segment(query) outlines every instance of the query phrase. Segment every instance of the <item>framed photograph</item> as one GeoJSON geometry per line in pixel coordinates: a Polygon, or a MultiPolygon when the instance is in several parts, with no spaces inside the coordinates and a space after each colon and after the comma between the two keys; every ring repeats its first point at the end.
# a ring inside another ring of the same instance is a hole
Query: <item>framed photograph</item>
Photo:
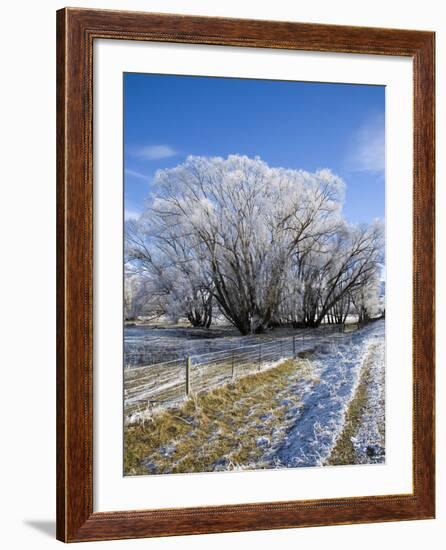
{"type": "Polygon", "coordinates": [[[57,232],[58,236],[57,463],[57,538],[67,542],[433,518],[435,503],[434,462],[434,33],[415,31],[66,8],[57,12],[57,232]]]}

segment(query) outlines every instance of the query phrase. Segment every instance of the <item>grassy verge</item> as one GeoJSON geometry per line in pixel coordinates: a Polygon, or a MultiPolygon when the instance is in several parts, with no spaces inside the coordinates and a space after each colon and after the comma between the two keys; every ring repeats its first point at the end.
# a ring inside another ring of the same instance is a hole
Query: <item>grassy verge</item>
{"type": "Polygon", "coordinates": [[[299,397],[290,390],[291,385],[304,377],[311,377],[311,366],[307,360],[286,360],[274,368],[236,380],[224,386],[189,398],[180,406],[162,411],[145,421],[126,426],[124,434],[124,468],[126,476],[151,473],[174,473],[211,471],[250,466],[262,467],[259,461],[272,442],[286,427],[286,414],[290,407],[299,407],[299,397]]]}
{"type": "Polygon", "coordinates": [[[349,465],[357,463],[357,456],[352,441],[360,426],[363,413],[367,405],[368,397],[368,386],[370,374],[370,366],[366,363],[362,372],[356,392],[348,408],[343,429],[337,440],[329,458],[326,463],[328,465],[349,465]]]}

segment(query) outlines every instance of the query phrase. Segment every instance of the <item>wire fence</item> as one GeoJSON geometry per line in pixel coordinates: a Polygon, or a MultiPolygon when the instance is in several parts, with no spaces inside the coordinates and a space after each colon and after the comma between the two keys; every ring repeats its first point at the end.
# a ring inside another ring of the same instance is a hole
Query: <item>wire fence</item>
{"type": "MultiPolygon", "coordinates": [[[[125,368],[131,368],[151,365],[178,360],[182,360],[189,356],[193,356],[239,348],[242,340],[244,347],[265,342],[277,340],[277,335],[273,334],[252,335],[240,337],[238,331],[226,328],[215,328],[210,331],[206,329],[197,329],[174,327],[140,326],[125,327],[124,349],[125,357],[125,368]]],[[[307,338],[309,333],[319,336],[340,332],[340,325],[322,325],[318,328],[310,329],[302,328],[289,331],[289,335],[298,338],[307,338]]],[[[345,330],[350,330],[354,324],[345,325],[345,330]]]]}
{"type": "Polygon", "coordinates": [[[304,331],[299,334],[281,338],[267,339],[240,347],[213,352],[188,355],[159,363],[128,368],[124,369],[124,399],[125,417],[129,419],[155,407],[173,405],[193,393],[199,393],[221,385],[235,379],[270,368],[282,360],[288,359],[327,345],[333,346],[341,340],[351,339],[351,331],[338,330],[308,335],[304,331]]]}

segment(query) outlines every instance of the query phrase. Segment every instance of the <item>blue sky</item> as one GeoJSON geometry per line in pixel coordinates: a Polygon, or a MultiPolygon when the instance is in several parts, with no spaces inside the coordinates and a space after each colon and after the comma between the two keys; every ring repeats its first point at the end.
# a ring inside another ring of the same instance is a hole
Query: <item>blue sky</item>
{"type": "Polygon", "coordinates": [[[328,167],[348,184],[343,214],[353,223],[369,222],[375,218],[384,218],[384,130],[385,88],[381,86],[276,81],[125,73],[124,78],[124,181],[126,218],[135,217],[142,209],[144,199],[149,195],[154,175],[158,169],[176,166],[189,155],[216,156],[226,157],[229,153],[260,157],[270,165],[311,171],[328,167]]]}

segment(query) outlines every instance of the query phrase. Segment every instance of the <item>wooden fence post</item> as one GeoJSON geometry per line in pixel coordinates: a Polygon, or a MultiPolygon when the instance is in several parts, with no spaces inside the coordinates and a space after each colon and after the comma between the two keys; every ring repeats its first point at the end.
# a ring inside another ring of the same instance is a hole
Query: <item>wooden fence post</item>
{"type": "Polygon", "coordinates": [[[187,356],[186,359],[185,383],[186,395],[187,396],[188,396],[190,392],[190,374],[191,360],[190,356],[187,356]]]}

